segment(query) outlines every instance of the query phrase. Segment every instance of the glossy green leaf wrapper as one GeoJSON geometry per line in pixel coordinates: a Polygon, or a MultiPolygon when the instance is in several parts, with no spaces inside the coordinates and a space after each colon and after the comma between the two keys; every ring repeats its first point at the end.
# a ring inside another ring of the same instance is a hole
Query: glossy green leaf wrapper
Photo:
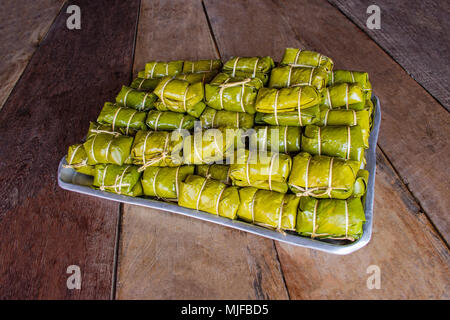
{"type": "Polygon", "coordinates": [[[133,137],[122,135],[116,135],[109,133],[99,133],[94,135],[83,144],[83,145],[88,157],[88,164],[93,165],[101,163],[106,164],[110,164],[123,165],[128,157],[130,156],[131,147],[133,143],[133,137]]]}
{"type": "Polygon", "coordinates": [[[184,61],[183,69],[183,73],[195,73],[208,72],[219,71],[222,66],[222,61],[219,59],[215,59],[210,60],[206,60],[188,61],[184,61]]]}
{"type": "Polygon", "coordinates": [[[258,91],[263,85],[262,81],[258,79],[242,78],[234,78],[225,73],[219,73],[209,84],[205,84],[205,99],[208,106],[217,110],[222,110],[238,112],[245,112],[251,114],[255,114],[255,102],[258,91]]]}
{"type": "MultiPolygon", "coordinates": [[[[234,74],[234,77],[240,79],[249,79],[247,78],[254,79],[259,79],[262,83],[264,86],[268,84],[270,73],[264,73],[256,72],[256,73],[240,71],[236,71],[234,74]]],[[[232,77],[232,71],[228,71],[224,70],[222,72],[232,77]]]]}
{"type": "Polygon", "coordinates": [[[136,77],[130,85],[130,87],[136,90],[141,91],[146,91],[146,92],[154,90],[158,84],[160,80],[159,78],[152,79],[148,79],[141,77],[136,77]]]}
{"type": "Polygon", "coordinates": [[[200,118],[201,124],[204,129],[218,128],[241,128],[248,129],[254,127],[254,115],[252,114],[231,111],[219,110],[207,107],[203,112],[200,118]]]}
{"type": "Polygon", "coordinates": [[[272,70],[269,83],[269,88],[284,88],[293,86],[306,85],[312,86],[317,89],[321,89],[325,87],[328,81],[328,73],[326,69],[322,67],[303,67],[285,66],[283,67],[277,67],[272,70]]]}
{"type": "Polygon", "coordinates": [[[132,88],[126,86],[122,86],[122,89],[116,97],[116,102],[119,106],[132,108],[141,111],[147,111],[154,108],[154,103],[157,98],[155,94],[151,92],[138,91],[132,88]]]}
{"type": "Polygon", "coordinates": [[[151,110],[147,115],[146,124],[149,128],[156,131],[160,130],[167,131],[172,131],[178,129],[183,129],[190,130],[194,128],[194,122],[197,120],[193,116],[176,112],[166,111],[151,110]]]}
{"type": "Polygon", "coordinates": [[[277,117],[280,113],[297,111],[297,117],[303,110],[320,104],[322,98],[319,92],[313,86],[299,86],[295,87],[278,89],[274,88],[261,88],[258,93],[255,105],[256,111],[264,113],[274,113],[277,117]]]}
{"type": "Polygon", "coordinates": [[[301,147],[301,141],[302,131],[300,127],[278,126],[257,126],[254,131],[250,134],[250,147],[257,148],[260,150],[269,150],[287,153],[295,152],[299,152],[301,147]]]}
{"type": "Polygon", "coordinates": [[[323,98],[322,104],[332,109],[344,108],[346,109],[363,110],[366,104],[366,99],[365,94],[360,85],[356,83],[355,84],[342,83],[333,85],[329,87],[325,88],[321,91],[323,98]]]}
{"type": "Polygon", "coordinates": [[[271,71],[275,64],[272,58],[268,56],[264,57],[234,57],[226,62],[223,67],[223,71],[227,72],[231,72],[233,77],[237,76],[235,72],[239,71],[253,74],[260,73],[267,73],[271,71]]]}
{"type": "Polygon", "coordinates": [[[297,209],[299,205],[300,198],[292,194],[286,194],[264,190],[260,190],[254,187],[246,187],[239,190],[240,199],[241,201],[238,212],[238,217],[245,221],[250,222],[267,227],[275,228],[279,230],[295,230],[296,223],[297,209]]]}
{"type": "Polygon", "coordinates": [[[292,161],[289,155],[276,153],[269,153],[262,155],[257,152],[250,152],[247,150],[238,156],[237,162],[231,165],[231,169],[230,176],[233,182],[233,185],[240,186],[251,186],[262,189],[286,193],[288,190],[287,180],[291,171],[292,161]]]}
{"type": "Polygon", "coordinates": [[[369,110],[365,109],[358,111],[351,109],[331,109],[324,105],[320,106],[320,121],[316,124],[319,126],[353,126],[358,125],[360,126],[364,143],[364,147],[367,149],[369,147],[370,125],[370,121],[369,110]]]}
{"type": "Polygon", "coordinates": [[[228,185],[231,185],[232,180],[231,182],[230,173],[231,167],[230,165],[222,164],[213,164],[209,165],[196,165],[195,174],[199,176],[206,177],[217,180],[228,185]]]}
{"type": "Polygon", "coordinates": [[[291,174],[289,178],[289,186],[290,190],[300,196],[310,196],[318,198],[327,198],[346,199],[351,196],[358,197],[362,196],[366,189],[368,175],[366,170],[359,170],[360,162],[349,160],[344,160],[339,158],[317,155],[313,156],[305,152],[301,152],[293,158],[293,164],[291,174]]]}
{"type": "Polygon", "coordinates": [[[365,219],[364,210],[360,198],[351,198],[347,200],[327,199],[318,199],[307,197],[301,197],[298,212],[296,229],[299,234],[305,236],[322,239],[328,238],[354,241],[360,238],[363,233],[363,226],[365,219]]]}
{"type": "Polygon", "coordinates": [[[342,83],[358,83],[362,87],[367,99],[371,98],[372,91],[372,87],[370,82],[369,77],[367,72],[363,72],[347,70],[334,70],[329,78],[328,86],[335,84],[342,83]]]}
{"type": "Polygon", "coordinates": [[[232,186],[228,186],[214,179],[206,179],[206,178],[190,174],[180,186],[180,195],[178,201],[178,205],[188,208],[203,211],[232,219],[235,219],[240,202],[238,188],[232,186]]]}
{"type": "Polygon", "coordinates": [[[104,191],[136,197],[143,194],[142,186],[140,180],[141,174],[137,171],[137,167],[130,165],[123,165],[123,166],[108,164],[99,164],[95,166],[95,171],[93,185],[94,188],[104,191]]]}
{"type": "Polygon", "coordinates": [[[211,71],[213,72],[208,72],[188,73],[179,74],[174,78],[177,79],[184,80],[191,84],[193,84],[199,82],[204,83],[208,83],[217,75],[218,71],[211,71]]]}
{"type": "Polygon", "coordinates": [[[133,164],[142,166],[137,170],[142,171],[147,167],[152,166],[159,166],[163,167],[167,166],[172,167],[181,165],[182,161],[181,151],[183,146],[183,135],[178,131],[169,132],[167,131],[137,131],[132,148],[131,153],[133,164]]]}
{"type": "Polygon", "coordinates": [[[177,199],[179,195],[180,183],[185,180],[186,177],[194,173],[194,166],[179,166],[174,168],[168,167],[147,167],[144,171],[141,179],[144,195],[165,199],[177,199]]]}
{"type": "Polygon", "coordinates": [[[71,168],[81,173],[92,176],[94,175],[94,166],[87,164],[88,159],[87,154],[82,144],[76,144],[69,147],[68,152],[66,156],[66,164],[62,166],[66,168],[71,168]]]}
{"type": "Polygon", "coordinates": [[[203,84],[199,82],[197,83],[191,84],[187,81],[178,79],[174,79],[170,77],[164,77],[153,92],[162,100],[155,104],[155,106],[159,111],[170,111],[182,113],[187,113],[197,118],[201,115],[205,107],[204,103],[202,101],[204,97],[204,89],[203,84]]]}
{"type": "Polygon", "coordinates": [[[325,155],[343,158],[362,162],[364,159],[364,143],[360,126],[331,126],[321,127],[313,125],[306,126],[302,137],[302,143],[301,150],[314,155],[325,155]]]}
{"type": "Polygon", "coordinates": [[[262,124],[276,125],[283,126],[302,126],[319,123],[320,117],[320,110],[319,105],[316,105],[305,109],[301,108],[296,111],[288,112],[276,113],[263,113],[257,112],[255,116],[255,123],[262,124]]]}
{"type": "Polygon", "coordinates": [[[130,129],[142,130],[146,129],[145,120],[147,116],[147,112],[141,112],[134,109],[124,107],[120,107],[110,102],[106,102],[103,107],[97,119],[97,123],[104,125],[111,125],[112,131],[116,131],[117,128],[124,128],[125,135],[128,135],[130,129]]]}
{"type": "Polygon", "coordinates": [[[282,59],[280,65],[284,66],[286,65],[314,67],[324,67],[328,71],[332,71],[334,63],[331,58],[325,56],[317,52],[298,49],[292,48],[286,48],[282,59]]]}
{"type": "Polygon", "coordinates": [[[90,124],[86,139],[87,140],[91,139],[92,138],[99,133],[104,133],[112,135],[116,137],[122,135],[134,136],[136,132],[137,131],[133,129],[129,129],[127,133],[127,128],[116,128],[113,130],[111,125],[106,124],[104,125],[100,124],[96,122],[90,122],[90,124]]]}
{"type": "Polygon", "coordinates": [[[168,76],[172,77],[182,72],[183,68],[183,61],[174,61],[166,62],[153,61],[146,63],[143,77],[148,78],[159,78],[168,76]]]}

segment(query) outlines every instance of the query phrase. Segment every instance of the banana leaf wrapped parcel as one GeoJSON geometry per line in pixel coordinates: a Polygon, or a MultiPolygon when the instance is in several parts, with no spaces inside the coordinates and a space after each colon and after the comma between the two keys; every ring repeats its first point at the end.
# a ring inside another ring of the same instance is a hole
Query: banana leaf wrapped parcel
{"type": "Polygon", "coordinates": [[[302,131],[300,127],[278,126],[258,126],[249,134],[250,144],[250,148],[266,150],[269,150],[286,153],[299,152],[301,149],[301,141],[302,131]]]}
{"type": "Polygon", "coordinates": [[[282,88],[294,86],[305,85],[313,86],[317,89],[321,89],[325,87],[328,81],[328,74],[327,70],[323,67],[303,67],[285,66],[277,67],[272,70],[269,83],[269,88],[282,88]]]}
{"type": "Polygon", "coordinates": [[[201,123],[203,129],[220,128],[239,128],[248,129],[254,127],[254,115],[246,113],[240,112],[220,110],[212,109],[214,108],[207,107],[203,112],[200,118],[201,123]]]}
{"type": "Polygon", "coordinates": [[[214,71],[210,72],[205,72],[189,73],[185,73],[179,74],[174,78],[177,79],[184,80],[188,82],[189,84],[193,84],[199,82],[204,83],[208,83],[217,75],[218,71],[214,71]]]}
{"type": "Polygon", "coordinates": [[[147,126],[151,129],[156,131],[160,130],[167,131],[172,131],[178,129],[183,129],[190,130],[194,128],[194,124],[196,120],[193,116],[186,114],[176,112],[152,110],[148,112],[147,118],[145,122],[147,126]]]}
{"type": "Polygon", "coordinates": [[[100,124],[96,122],[90,122],[90,124],[86,138],[86,140],[93,138],[96,134],[100,133],[104,133],[112,135],[116,137],[121,135],[134,136],[137,131],[138,130],[123,128],[119,127],[118,129],[117,127],[113,129],[111,125],[107,124],[100,124]]]}
{"type": "Polygon", "coordinates": [[[238,187],[228,186],[223,183],[213,179],[210,179],[190,174],[180,186],[180,191],[178,201],[178,205],[188,208],[203,211],[220,216],[235,219],[240,202],[238,187]]]}
{"type": "Polygon", "coordinates": [[[242,187],[245,186],[252,186],[261,189],[286,193],[288,190],[287,180],[291,171],[292,161],[289,155],[272,152],[264,153],[260,153],[256,151],[246,151],[239,155],[236,163],[231,164],[231,169],[230,176],[234,185],[242,187]]]}
{"type": "Polygon", "coordinates": [[[176,74],[182,73],[183,67],[183,61],[172,61],[166,62],[154,61],[146,63],[143,77],[148,78],[160,78],[168,76],[172,77],[178,75],[176,74]]]}
{"type": "Polygon", "coordinates": [[[137,171],[142,171],[149,166],[172,167],[181,165],[182,161],[183,136],[183,132],[177,131],[151,131],[153,130],[145,131],[142,130],[137,132],[134,141],[131,151],[131,156],[133,164],[141,167],[137,171]]]}
{"type": "Polygon", "coordinates": [[[154,108],[154,104],[157,99],[157,97],[153,92],[149,92],[139,91],[132,88],[126,86],[122,86],[122,89],[116,97],[116,102],[119,106],[123,107],[127,107],[136,109],[140,111],[147,111],[154,108]]]}
{"type": "Polygon", "coordinates": [[[290,190],[298,196],[310,196],[318,198],[327,198],[346,199],[351,196],[356,197],[364,196],[368,179],[368,175],[366,170],[359,170],[360,162],[332,157],[316,155],[311,155],[305,152],[301,152],[293,158],[293,164],[290,177],[288,182],[290,190]]]}
{"type": "Polygon", "coordinates": [[[144,170],[141,181],[143,189],[144,195],[169,200],[178,199],[179,196],[180,184],[188,175],[192,175],[194,172],[194,166],[180,166],[176,167],[148,167],[144,170]]]}
{"type": "Polygon", "coordinates": [[[158,84],[160,80],[160,78],[149,79],[142,77],[138,77],[134,79],[130,85],[130,87],[136,90],[149,92],[154,90],[158,84]]]}
{"type": "Polygon", "coordinates": [[[356,83],[351,84],[347,83],[341,83],[332,85],[322,90],[323,99],[322,104],[332,109],[341,108],[349,109],[360,110],[364,109],[366,102],[366,96],[360,85],[356,83]]]}
{"type": "Polygon", "coordinates": [[[342,83],[358,83],[362,88],[366,95],[366,99],[370,100],[372,92],[372,87],[370,82],[369,77],[367,72],[363,72],[347,70],[334,70],[329,77],[328,86],[335,84],[342,83]]]}
{"type": "Polygon", "coordinates": [[[94,176],[93,187],[102,191],[106,191],[119,194],[136,197],[143,195],[142,186],[140,180],[141,174],[134,165],[123,165],[123,166],[108,164],[99,164],[95,166],[95,172],[94,176]]]}
{"type": "Polygon", "coordinates": [[[249,73],[253,75],[252,78],[254,78],[257,73],[269,73],[275,64],[272,58],[268,56],[264,57],[234,57],[229,60],[225,63],[223,67],[223,71],[227,73],[231,73],[232,77],[236,77],[236,72],[239,71],[249,73]]]}
{"type": "Polygon", "coordinates": [[[284,66],[289,65],[307,67],[324,67],[328,71],[332,71],[334,63],[331,58],[325,56],[317,52],[299,49],[291,48],[286,48],[282,59],[280,65],[284,66]]]}
{"type": "Polygon", "coordinates": [[[296,224],[297,209],[298,209],[300,198],[292,194],[285,194],[277,192],[265,190],[261,190],[254,187],[246,187],[239,190],[240,204],[237,214],[239,218],[245,221],[267,227],[274,228],[278,230],[295,230],[296,224]]]}
{"type": "Polygon", "coordinates": [[[233,77],[225,73],[219,73],[209,84],[205,84],[205,101],[208,106],[217,110],[222,110],[238,112],[246,112],[251,114],[255,114],[255,102],[258,91],[263,85],[262,80],[257,79],[233,77]]]}
{"type": "Polygon", "coordinates": [[[204,85],[200,82],[191,84],[187,81],[169,77],[165,77],[159,83],[154,92],[160,99],[155,105],[156,109],[160,111],[170,111],[182,113],[187,113],[192,116],[198,118],[201,114],[206,106],[202,101],[204,97],[204,85]]]}
{"type": "Polygon", "coordinates": [[[207,178],[207,177],[212,179],[217,180],[227,185],[231,185],[231,181],[230,174],[231,166],[226,164],[212,164],[208,165],[196,165],[195,172],[196,175],[207,178]]]}
{"type": "Polygon", "coordinates": [[[188,73],[194,73],[211,72],[220,70],[222,66],[222,61],[219,59],[210,59],[206,60],[186,61],[184,61],[182,72],[185,74],[188,73]]]}
{"type": "Polygon", "coordinates": [[[108,133],[99,133],[91,136],[83,145],[88,157],[88,165],[95,165],[100,163],[105,164],[115,164],[120,166],[124,164],[127,159],[129,158],[133,141],[133,137],[108,133]]]}
{"type": "Polygon", "coordinates": [[[94,166],[88,164],[88,157],[83,145],[84,144],[77,144],[69,146],[68,152],[66,156],[66,163],[63,167],[67,168],[71,168],[80,173],[88,175],[93,176],[95,171],[94,166]]]}
{"type": "Polygon", "coordinates": [[[130,129],[138,130],[142,130],[146,129],[145,120],[147,116],[147,112],[140,111],[133,109],[124,107],[120,107],[110,102],[106,102],[103,107],[97,119],[97,123],[104,125],[111,125],[112,131],[115,131],[116,128],[123,128],[126,135],[128,135],[130,129]]]}
{"type": "Polygon", "coordinates": [[[365,216],[363,206],[360,198],[351,198],[346,200],[330,199],[317,199],[309,197],[301,197],[298,211],[296,231],[301,235],[313,238],[324,239],[328,238],[333,239],[354,241],[359,239],[363,233],[363,225],[365,222],[365,216]]]}
{"type": "Polygon", "coordinates": [[[364,148],[365,148],[361,129],[359,125],[353,126],[329,126],[321,127],[313,125],[310,125],[305,127],[302,138],[301,150],[314,155],[326,155],[363,162],[364,160],[364,148]]]}
{"type": "Polygon", "coordinates": [[[318,123],[320,120],[320,105],[316,105],[306,108],[298,108],[297,111],[286,112],[278,113],[265,113],[257,112],[255,116],[255,123],[259,124],[263,124],[285,126],[304,126],[318,123]]]}

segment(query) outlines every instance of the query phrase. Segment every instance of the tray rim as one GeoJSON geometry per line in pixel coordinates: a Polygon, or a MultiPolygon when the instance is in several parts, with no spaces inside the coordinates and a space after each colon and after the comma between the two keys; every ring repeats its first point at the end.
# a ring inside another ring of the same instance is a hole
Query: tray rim
{"type": "Polygon", "coordinates": [[[161,210],[195,218],[203,221],[207,221],[271,239],[293,245],[338,255],[346,255],[356,251],[367,245],[371,240],[373,225],[373,208],[376,167],[376,150],[381,118],[380,102],[377,96],[373,95],[371,100],[374,104],[374,116],[373,125],[369,140],[369,147],[365,152],[367,162],[366,168],[369,172],[369,179],[365,199],[365,211],[366,221],[363,227],[363,236],[358,240],[349,244],[341,245],[304,237],[287,233],[283,233],[239,220],[233,220],[204,212],[181,207],[176,204],[150,199],[125,196],[93,189],[88,186],[73,183],[75,176],[83,175],[72,169],[62,167],[66,163],[65,156],[61,159],[58,168],[58,184],[62,189],[82,194],[123,203],[161,210]],[[72,172],[72,183],[63,181],[62,176],[63,170],[72,172]]]}

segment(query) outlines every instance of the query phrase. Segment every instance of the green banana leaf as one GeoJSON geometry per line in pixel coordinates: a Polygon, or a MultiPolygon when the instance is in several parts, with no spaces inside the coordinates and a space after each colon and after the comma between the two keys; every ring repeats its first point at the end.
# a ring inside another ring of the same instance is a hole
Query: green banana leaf
{"type": "Polygon", "coordinates": [[[370,100],[372,93],[372,87],[370,82],[369,77],[367,72],[363,72],[347,70],[334,70],[330,76],[328,80],[328,86],[335,84],[342,83],[356,83],[360,84],[366,94],[366,98],[370,100]]]}
{"type": "Polygon", "coordinates": [[[285,194],[277,192],[264,190],[260,190],[254,187],[246,187],[239,190],[240,204],[237,214],[239,218],[245,221],[267,227],[274,228],[278,230],[295,230],[296,223],[297,209],[299,205],[300,198],[292,194],[285,194]]]}
{"type": "MultiPolygon", "coordinates": [[[[247,78],[254,79],[259,79],[265,87],[266,84],[267,86],[268,80],[269,82],[270,73],[266,73],[256,72],[256,73],[240,71],[236,71],[234,74],[234,78],[243,79],[249,79],[247,78]]],[[[233,73],[234,72],[230,71],[223,70],[222,72],[232,77],[233,73]]]]}
{"type": "Polygon", "coordinates": [[[234,57],[229,60],[225,63],[223,67],[223,71],[232,72],[232,76],[237,76],[233,72],[240,71],[254,74],[258,72],[261,73],[269,73],[275,64],[272,58],[268,56],[264,57],[234,57]]]}
{"type": "Polygon", "coordinates": [[[194,128],[194,122],[197,120],[193,116],[176,112],[152,110],[148,112],[146,121],[146,125],[151,129],[156,131],[161,130],[166,131],[170,131],[178,129],[183,129],[190,130],[194,128]]]}
{"type": "Polygon", "coordinates": [[[141,173],[137,171],[137,167],[130,165],[123,165],[123,166],[108,164],[99,164],[95,166],[95,171],[93,184],[93,188],[113,193],[136,197],[143,194],[142,186],[140,181],[141,173]]]}
{"type": "Polygon", "coordinates": [[[130,129],[141,130],[147,129],[146,128],[145,120],[148,112],[141,112],[130,108],[120,107],[110,102],[106,102],[103,107],[97,119],[97,123],[104,125],[111,125],[112,132],[117,128],[124,128],[125,134],[128,135],[130,129]]]}
{"type": "Polygon", "coordinates": [[[209,165],[196,165],[195,174],[199,176],[206,177],[217,180],[227,185],[231,185],[230,171],[231,169],[230,165],[222,164],[213,164],[209,165]]]}
{"type": "Polygon", "coordinates": [[[255,105],[256,111],[263,113],[273,113],[277,115],[286,112],[294,112],[298,113],[300,108],[300,113],[306,109],[320,104],[322,98],[319,92],[313,86],[300,86],[296,87],[278,89],[274,88],[261,88],[258,93],[255,105]]]}
{"type": "Polygon", "coordinates": [[[359,170],[360,162],[332,157],[316,155],[311,155],[305,152],[301,152],[293,158],[293,164],[291,174],[288,182],[290,190],[300,196],[312,196],[318,198],[327,198],[346,199],[353,195],[356,197],[362,196],[365,192],[368,176],[367,171],[363,170],[359,170]]]}
{"type": "Polygon", "coordinates": [[[327,70],[323,67],[304,67],[284,66],[282,67],[277,67],[272,70],[269,83],[269,88],[281,88],[302,85],[307,85],[315,87],[317,89],[321,89],[325,87],[328,81],[328,74],[327,70]]]}
{"type": "Polygon", "coordinates": [[[240,201],[239,196],[238,188],[232,186],[228,186],[216,180],[193,175],[189,175],[180,185],[180,195],[178,199],[178,205],[188,208],[203,211],[232,219],[236,219],[236,216],[240,201]]]}
{"type": "Polygon", "coordinates": [[[141,181],[143,189],[144,195],[169,200],[178,199],[179,194],[180,184],[188,175],[192,175],[194,172],[194,166],[180,166],[176,167],[148,167],[144,170],[141,181]]]}
{"type": "Polygon", "coordinates": [[[146,91],[144,92],[152,91],[155,89],[158,84],[161,78],[147,79],[143,77],[136,77],[130,85],[130,87],[136,90],[141,91],[146,91]]]}
{"type": "Polygon", "coordinates": [[[254,127],[254,115],[246,113],[212,109],[214,108],[207,107],[203,112],[200,118],[201,124],[204,129],[218,128],[241,128],[248,129],[254,127]]]}
{"type": "Polygon", "coordinates": [[[286,153],[299,152],[301,147],[301,141],[302,131],[300,127],[278,126],[256,126],[254,131],[250,133],[249,137],[250,145],[250,149],[255,150],[257,148],[260,150],[269,150],[286,153]]]}
{"type": "Polygon", "coordinates": [[[236,163],[231,164],[230,176],[234,185],[242,187],[243,186],[252,186],[261,189],[286,193],[288,190],[287,180],[291,171],[292,161],[290,155],[269,152],[264,154],[255,151],[251,152],[247,150],[239,155],[236,163]]]}
{"type": "Polygon", "coordinates": [[[369,147],[370,125],[370,121],[369,110],[365,109],[358,111],[351,109],[331,109],[324,105],[320,105],[320,121],[315,125],[322,126],[352,126],[359,125],[361,129],[362,136],[365,148],[367,149],[369,147]]]}
{"type": "Polygon", "coordinates": [[[136,132],[136,130],[132,129],[128,129],[128,133],[126,128],[119,128],[117,127],[113,130],[111,125],[103,125],[96,122],[90,122],[90,124],[86,140],[93,138],[96,134],[101,133],[105,133],[110,134],[114,136],[126,135],[130,136],[134,136],[136,132]]]}
{"type": "Polygon", "coordinates": [[[369,120],[370,128],[371,130],[373,125],[374,109],[374,105],[372,101],[370,100],[366,100],[366,104],[364,108],[364,110],[367,110],[369,115],[369,120]]]}
{"type": "Polygon", "coordinates": [[[172,167],[181,165],[182,161],[181,151],[183,146],[183,136],[181,132],[177,131],[137,131],[131,151],[131,156],[133,164],[142,166],[137,170],[141,171],[150,166],[166,167],[167,166],[172,167]]]}
{"type": "Polygon", "coordinates": [[[287,65],[313,67],[324,67],[328,71],[332,71],[334,63],[331,58],[325,56],[317,52],[293,48],[286,48],[282,59],[280,65],[284,66],[287,65]]]}
{"type": "Polygon", "coordinates": [[[131,147],[133,143],[133,137],[122,135],[116,135],[109,133],[99,133],[90,137],[83,145],[88,157],[88,165],[103,164],[110,164],[123,165],[128,157],[130,156],[131,147]]]}
{"type": "Polygon", "coordinates": [[[153,92],[162,100],[155,104],[155,106],[159,111],[170,111],[182,113],[187,113],[197,118],[201,115],[205,107],[204,103],[202,101],[204,97],[204,85],[200,82],[192,84],[185,80],[176,79],[169,77],[164,77],[153,92]]]}
{"type": "Polygon", "coordinates": [[[146,63],[143,77],[148,78],[160,78],[168,76],[172,77],[182,72],[183,68],[183,61],[174,61],[166,62],[153,61],[146,63]]]}
{"type": "Polygon", "coordinates": [[[353,126],[330,126],[320,127],[313,125],[306,126],[303,135],[301,149],[304,151],[314,155],[325,155],[358,161],[361,162],[364,160],[364,143],[361,128],[359,125],[353,126]]]}
{"type": "Polygon", "coordinates": [[[87,160],[88,162],[88,157],[83,145],[84,144],[77,144],[69,146],[68,152],[66,156],[66,164],[63,166],[66,168],[71,168],[78,172],[88,175],[93,176],[94,174],[94,166],[88,165],[87,160]]]}
{"type": "Polygon", "coordinates": [[[343,108],[348,109],[361,110],[365,107],[366,103],[366,97],[364,92],[359,84],[355,83],[351,84],[347,83],[339,83],[325,88],[321,91],[323,98],[322,104],[329,108],[336,109],[343,108]]]}
{"type": "Polygon", "coordinates": [[[275,114],[273,113],[263,113],[257,112],[255,116],[255,123],[260,124],[264,124],[286,126],[303,126],[318,123],[320,119],[320,110],[319,105],[317,105],[304,109],[301,108],[294,112],[284,112],[275,114]]]}
{"type": "Polygon", "coordinates": [[[238,112],[244,112],[254,114],[255,112],[255,102],[258,91],[263,85],[262,81],[258,79],[242,78],[232,77],[225,73],[219,73],[209,84],[205,84],[205,99],[208,106],[218,110],[222,110],[238,112]]]}
{"type": "Polygon", "coordinates": [[[196,82],[208,83],[217,75],[218,71],[216,69],[215,71],[209,72],[188,73],[185,73],[179,74],[174,78],[177,79],[184,80],[188,82],[191,84],[198,83],[196,82]]]}
{"type": "Polygon", "coordinates": [[[363,226],[365,219],[364,210],[360,198],[351,198],[347,200],[325,199],[321,200],[309,197],[301,197],[298,210],[296,231],[301,235],[313,238],[323,239],[328,238],[354,241],[360,238],[363,233],[363,226]]]}
{"type": "Polygon", "coordinates": [[[182,73],[193,73],[208,72],[217,71],[221,69],[222,65],[222,61],[219,59],[210,59],[208,60],[184,61],[183,69],[182,73]]]}
{"type": "Polygon", "coordinates": [[[122,86],[122,89],[116,97],[116,102],[119,106],[123,107],[127,107],[136,109],[140,111],[147,111],[154,108],[154,104],[157,99],[157,97],[154,93],[150,92],[139,91],[132,88],[126,86],[122,86]]]}

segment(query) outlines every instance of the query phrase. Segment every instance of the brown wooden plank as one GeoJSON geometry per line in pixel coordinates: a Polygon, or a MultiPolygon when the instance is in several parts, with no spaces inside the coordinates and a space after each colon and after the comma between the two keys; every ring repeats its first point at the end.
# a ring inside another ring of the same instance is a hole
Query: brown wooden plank
{"type": "Polygon", "coordinates": [[[319,51],[333,58],[337,67],[369,71],[375,94],[379,96],[382,106],[382,123],[378,143],[415,197],[448,243],[450,236],[450,222],[448,218],[448,209],[450,205],[448,182],[450,178],[450,170],[447,159],[450,153],[450,145],[447,138],[450,134],[450,117],[447,111],[438,103],[396,63],[364,33],[328,2],[324,1],[293,1],[273,2],[262,0],[247,2],[230,1],[222,4],[207,0],[205,4],[220,51],[224,56],[237,55],[271,54],[275,58],[280,58],[285,46],[302,46],[319,51]]]}
{"type": "Polygon", "coordinates": [[[57,186],[57,167],[68,146],[81,140],[86,133],[90,120],[95,119],[104,101],[113,98],[123,83],[130,81],[135,29],[138,11],[138,1],[76,1],[82,12],[82,30],[70,30],[66,28],[67,15],[64,8],[57,18],[14,89],[0,114],[0,204],[0,298],[105,299],[110,298],[118,208],[118,204],[64,191],[57,186]],[[68,290],[66,286],[67,275],[66,270],[69,265],[78,265],[81,270],[81,290],[68,290]]]}
{"type": "MultiPolygon", "coordinates": [[[[408,190],[384,156],[378,151],[378,159],[375,201],[375,227],[373,238],[368,246],[349,256],[340,257],[283,244],[276,242],[285,278],[291,298],[381,298],[402,297],[415,298],[446,297],[449,285],[449,253],[446,246],[408,190]],[[368,290],[366,286],[366,268],[371,264],[379,265],[382,275],[382,290],[368,290]]],[[[401,139],[397,144],[397,148],[404,147],[393,156],[403,153],[411,157],[410,170],[421,170],[423,165],[411,152],[419,148],[411,143],[411,137],[404,137],[404,132],[409,130],[414,137],[421,137],[424,142],[423,134],[416,129],[421,126],[418,115],[403,115],[402,122],[394,119],[393,115],[406,112],[401,110],[407,107],[424,116],[424,110],[419,108],[425,105],[437,114],[427,113],[443,130],[441,107],[391,59],[336,9],[326,2],[295,1],[273,2],[264,0],[254,1],[223,1],[207,0],[205,6],[222,56],[243,55],[270,55],[279,60],[286,46],[303,46],[320,51],[334,58],[338,67],[362,69],[370,72],[376,94],[380,96],[383,106],[383,122],[380,140],[392,154],[394,148],[388,146],[389,142],[401,139]],[[402,87],[393,86],[391,78],[395,78],[402,87]],[[393,121],[397,124],[395,135],[393,128],[389,129],[393,121]],[[388,82],[390,86],[383,83],[383,78],[388,82]],[[421,96],[415,91],[421,90],[421,96]]],[[[426,187],[433,192],[444,194],[446,188],[439,184],[426,187]]],[[[443,133],[435,132],[434,140],[442,145],[443,133]]],[[[446,209],[444,198],[436,205],[446,209]]],[[[420,172],[413,177],[421,178],[420,172]]]]}
{"type": "MultiPolygon", "coordinates": [[[[167,212],[140,208],[126,205],[124,209],[120,245],[117,287],[117,299],[220,299],[224,298],[235,299],[288,298],[287,293],[281,273],[274,246],[272,241],[220,226],[167,212]]],[[[139,23],[135,61],[135,71],[142,69],[146,61],[154,59],[168,60],[173,59],[187,59],[216,58],[217,54],[208,27],[200,0],[192,0],[188,3],[177,1],[143,1],[139,23]]]]}
{"type": "Polygon", "coordinates": [[[334,5],[338,7],[344,14],[361,28],[399,63],[404,69],[448,110],[450,110],[450,90],[448,86],[448,82],[450,71],[450,36],[448,32],[450,28],[450,2],[435,0],[422,1],[418,0],[407,0],[395,1],[381,0],[376,2],[369,0],[328,0],[334,5]],[[367,28],[366,21],[369,16],[366,12],[368,5],[377,4],[381,10],[381,30],[371,30],[367,28]]]}
{"type": "Polygon", "coordinates": [[[48,29],[55,18],[64,2],[64,0],[45,0],[37,1],[15,0],[4,0],[2,3],[2,9],[0,12],[0,21],[2,21],[2,26],[0,29],[0,55],[2,58],[0,61],[0,82],[2,85],[0,88],[0,110],[10,93],[48,29]]]}

